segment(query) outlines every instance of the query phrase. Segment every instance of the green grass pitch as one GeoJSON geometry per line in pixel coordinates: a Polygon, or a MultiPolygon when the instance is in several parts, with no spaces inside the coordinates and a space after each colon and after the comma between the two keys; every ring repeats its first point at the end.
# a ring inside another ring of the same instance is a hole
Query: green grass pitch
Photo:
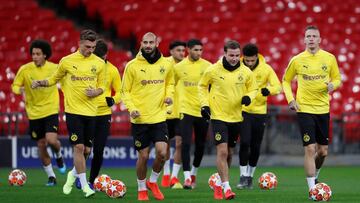
{"type": "MultiPolygon", "coordinates": [[[[105,193],[98,193],[93,197],[89,199],[84,198],[82,191],[75,188],[69,196],[62,193],[62,186],[65,181],[65,175],[57,174],[58,185],[54,187],[46,187],[45,183],[47,179],[45,174],[42,169],[23,169],[26,173],[28,178],[27,183],[22,187],[18,187],[10,186],[7,182],[8,173],[12,169],[4,168],[0,168],[0,203],[13,202],[35,202],[64,203],[69,202],[73,203],[84,202],[88,203],[93,202],[137,202],[137,188],[136,177],[134,168],[129,168],[123,169],[119,168],[104,168],[101,172],[109,175],[114,179],[120,179],[127,185],[127,193],[123,199],[112,199],[107,197],[105,193]]],[[[304,174],[303,168],[299,167],[260,167],[256,170],[255,179],[257,179],[263,172],[270,171],[277,175],[279,184],[275,190],[268,191],[260,190],[255,181],[254,190],[237,190],[236,185],[238,181],[238,167],[233,166],[230,171],[230,183],[236,195],[235,199],[230,201],[243,203],[250,202],[269,202],[273,203],[280,202],[312,202],[307,197],[307,186],[304,174]]],[[[359,180],[360,167],[324,167],[321,172],[320,179],[321,180],[331,186],[333,194],[330,202],[360,202],[360,188],[357,184],[359,180]]],[[[209,189],[207,181],[210,175],[217,170],[212,167],[200,168],[198,174],[198,184],[196,189],[192,190],[176,190],[160,188],[165,196],[164,202],[189,203],[199,203],[220,202],[213,199],[213,192],[209,189]]],[[[150,202],[156,202],[149,192],[150,198],[150,202]]],[[[179,180],[183,180],[182,175],[179,180]]]]}

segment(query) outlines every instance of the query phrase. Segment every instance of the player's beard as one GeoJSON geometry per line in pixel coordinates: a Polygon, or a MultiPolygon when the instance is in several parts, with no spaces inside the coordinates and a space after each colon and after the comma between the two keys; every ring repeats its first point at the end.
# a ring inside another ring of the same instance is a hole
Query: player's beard
{"type": "Polygon", "coordinates": [[[156,48],[154,48],[153,52],[148,53],[143,49],[141,49],[142,56],[151,64],[155,63],[161,56],[161,55],[160,51],[156,48]]]}

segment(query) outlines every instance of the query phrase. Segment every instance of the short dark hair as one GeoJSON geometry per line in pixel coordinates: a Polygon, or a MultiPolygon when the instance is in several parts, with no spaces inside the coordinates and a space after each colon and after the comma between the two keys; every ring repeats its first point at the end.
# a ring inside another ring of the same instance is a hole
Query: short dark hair
{"type": "Polygon", "coordinates": [[[314,25],[310,25],[305,28],[305,32],[308,30],[318,30],[319,31],[318,27],[314,25]]]}
{"type": "Polygon", "coordinates": [[[258,54],[258,47],[254,44],[250,43],[248,44],[247,44],[244,46],[242,51],[244,56],[253,56],[258,54]]]}
{"type": "Polygon", "coordinates": [[[97,40],[97,33],[95,31],[88,29],[84,29],[86,30],[81,31],[80,36],[80,40],[88,40],[92,42],[95,42],[93,41],[97,40]]]}
{"type": "Polygon", "coordinates": [[[177,40],[172,41],[169,45],[169,50],[171,50],[176,47],[178,46],[182,46],[186,47],[186,42],[181,41],[177,40]]]}
{"type": "Polygon", "coordinates": [[[224,50],[226,53],[228,49],[237,49],[239,48],[240,50],[240,45],[237,41],[233,40],[230,40],[226,42],[224,46],[224,50]]]}
{"type": "Polygon", "coordinates": [[[47,57],[45,57],[46,60],[51,57],[52,53],[51,47],[49,43],[45,40],[39,39],[32,41],[32,43],[31,43],[29,51],[30,51],[30,55],[32,55],[32,51],[34,48],[38,48],[42,50],[43,54],[47,57]]]}
{"type": "Polygon", "coordinates": [[[102,58],[106,55],[108,51],[108,47],[106,42],[102,39],[98,39],[100,40],[97,40],[96,45],[96,47],[93,53],[99,57],[102,58]]]}
{"type": "Polygon", "coordinates": [[[187,47],[189,48],[193,48],[196,44],[197,45],[203,46],[202,42],[198,39],[190,39],[187,43],[187,47]]]}

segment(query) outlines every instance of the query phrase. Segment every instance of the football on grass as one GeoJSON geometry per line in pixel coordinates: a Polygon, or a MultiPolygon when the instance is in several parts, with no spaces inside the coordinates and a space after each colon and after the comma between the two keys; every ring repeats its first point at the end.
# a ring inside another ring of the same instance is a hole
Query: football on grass
{"type": "Polygon", "coordinates": [[[114,198],[121,198],[125,196],[127,189],[125,185],[122,181],[118,180],[112,180],[107,186],[106,193],[109,197],[114,198]]]}
{"type": "Polygon", "coordinates": [[[23,171],[19,169],[14,169],[16,170],[11,171],[9,175],[8,180],[9,184],[13,186],[22,186],[26,183],[27,177],[24,171],[23,171]]]}
{"type": "Polygon", "coordinates": [[[260,188],[263,189],[267,190],[268,189],[274,189],[276,188],[278,183],[277,178],[275,174],[271,172],[265,172],[259,177],[258,182],[260,188]]]}
{"type": "Polygon", "coordinates": [[[332,193],[330,186],[329,186],[325,183],[317,183],[309,192],[309,196],[312,200],[317,201],[329,201],[331,197],[332,193]]]}

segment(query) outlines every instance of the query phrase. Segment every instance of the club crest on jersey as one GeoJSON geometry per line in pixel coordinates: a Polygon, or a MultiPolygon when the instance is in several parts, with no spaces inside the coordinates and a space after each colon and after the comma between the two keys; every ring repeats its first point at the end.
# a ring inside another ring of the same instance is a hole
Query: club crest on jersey
{"type": "Polygon", "coordinates": [[[160,73],[163,74],[165,73],[165,69],[162,65],[160,68],[160,73]]]}
{"type": "Polygon", "coordinates": [[[242,82],[243,80],[243,78],[240,74],[238,77],[239,82],[242,82]]]}
{"type": "Polygon", "coordinates": [[[323,64],[321,68],[322,68],[323,71],[327,71],[327,67],[326,64],[323,64]]]}
{"type": "Polygon", "coordinates": [[[303,141],[305,142],[309,142],[310,141],[310,137],[306,132],[303,137],[303,141]]]}
{"type": "Polygon", "coordinates": [[[94,74],[96,74],[96,66],[94,64],[91,69],[91,72],[94,74]]]}

